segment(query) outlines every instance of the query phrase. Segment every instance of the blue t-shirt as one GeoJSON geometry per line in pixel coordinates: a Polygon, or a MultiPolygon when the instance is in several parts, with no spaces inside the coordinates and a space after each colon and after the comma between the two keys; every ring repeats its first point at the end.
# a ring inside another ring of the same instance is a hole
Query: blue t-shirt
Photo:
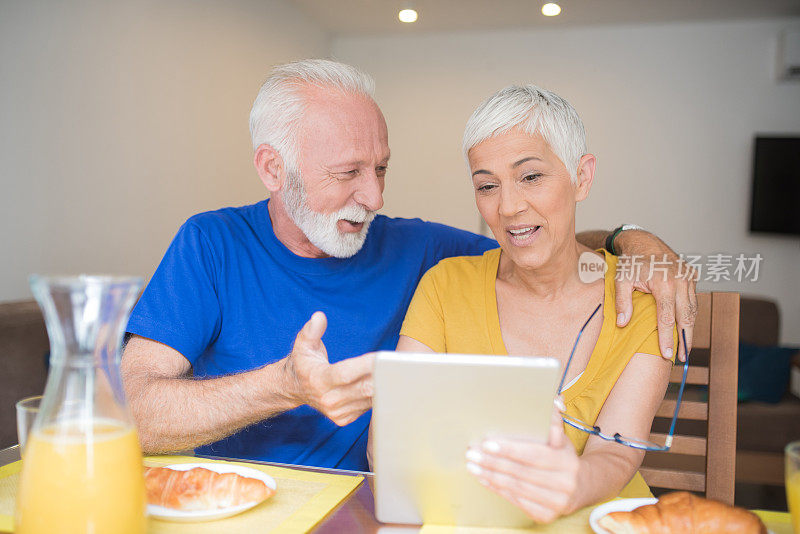
{"type": "MultiPolygon", "coordinates": [[[[479,254],[498,245],[495,241],[476,234],[417,219],[397,219],[378,215],[373,221],[362,249],[351,258],[306,258],[295,255],[278,240],[273,232],[266,200],[250,206],[222,209],[193,216],[181,227],[131,315],[128,332],[166,344],[181,353],[191,363],[195,377],[213,377],[250,370],[284,358],[290,352],[297,333],[317,309],[326,313],[329,325],[323,339],[331,363],[376,350],[393,350],[408,306],[420,277],[440,260],[450,256],[479,254]]],[[[218,442],[197,448],[200,454],[367,471],[366,447],[369,412],[347,426],[339,427],[310,406],[302,406],[245,428],[218,442]]]]}

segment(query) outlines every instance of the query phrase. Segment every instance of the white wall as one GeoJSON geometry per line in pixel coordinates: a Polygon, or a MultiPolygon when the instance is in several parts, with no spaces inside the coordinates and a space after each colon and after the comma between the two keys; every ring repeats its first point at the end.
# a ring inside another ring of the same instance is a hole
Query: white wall
{"type": "Polygon", "coordinates": [[[623,222],[635,222],[655,231],[678,250],[687,253],[763,254],[764,258],[758,283],[702,284],[705,290],[732,290],[778,298],[783,314],[782,341],[800,345],[800,240],[747,234],[753,135],[757,132],[800,134],[800,83],[776,82],[772,73],[778,32],[787,25],[800,25],[800,19],[721,23],[652,25],[504,32],[480,32],[334,39],[334,56],[364,68],[376,77],[378,98],[389,125],[392,160],[387,184],[386,213],[422,217],[477,231],[480,223],[460,147],[464,123],[477,104],[497,89],[514,82],[533,82],[565,96],[581,114],[587,128],[589,149],[597,155],[599,167],[591,197],[579,208],[578,228],[611,228],[623,222]]]}
{"type": "Polygon", "coordinates": [[[253,168],[248,126],[249,108],[272,63],[329,54],[329,37],[291,4],[282,0],[180,0],[86,1],[0,0],[0,261],[0,301],[28,298],[27,275],[33,272],[53,273],[102,272],[151,275],[178,226],[192,213],[224,206],[251,203],[267,196],[253,168]]]}
{"type": "Polygon", "coordinates": [[[490,93],[507,83],[532,81],[561,93],[579,110],[588,128],[590,149],[599,157],[599,172],[591,198],[579,209],[579,228],[608,227],[632,220],[654,230],[679,250],[690,253],[761,253],[765,258],[759,283],[705,285],[706,289],[736,290],[778,298],[784,315],[783,340],[800,344],[800,240],[748,235],[747,225],[752,136],[756,132],[800,132],[800,84],[774,82],[772,70],[777,32],[800,19],[708,24],[681,24],[502,32],[484,32],[335,39],[332,44],[324,32],[289,3],[281,0],[180,0],[90,1],[0,0],[0,301],[29,297],[26,278],[32,272],[103,272],[151,275],[180,222],[197,211],[252,202],[266,196],[252,168],[247,120],[250,104],[270,65],[303,57],[334,55],[372,72],[378,82],[378,98],[390,125],[393,160],[386,193],[386,214],[426,217],[472,230],[479,228],[470,185],[459,147],[463,125],[473,108],[490,93]]]}

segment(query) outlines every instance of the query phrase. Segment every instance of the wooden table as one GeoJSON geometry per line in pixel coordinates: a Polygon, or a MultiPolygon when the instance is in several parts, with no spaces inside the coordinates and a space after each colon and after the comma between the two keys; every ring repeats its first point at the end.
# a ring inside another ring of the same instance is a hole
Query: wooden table
{"type": "MultiPolygon", "coordinates": [[[[415,533],[420,531],[420,526],[396,525],[388,525],[380,523],[375,519],[372,486],[373,473],[367,472],[362,472],[283,464],[270,462],[212,457],[207,458],[226,460],[292,468],[306,471],[353,476],[363,476],[364,480],[352,494],[332,512],[314,529],[313,533],[362,533],[369,534],[381,532],[387,534],[390,529],[392,534],[415,533]]],[[[20,459],[19,446],[15,446],[0,450],[0,467],[12,463],[20,459]]]]}
{"type": "MultiPolygon", "coordinates": [[[[391,525],[379,523],[374,516],[374,500],[372,490],[373,474],[369,472],[362,472],[303,466],[248,460],[208,457],[212,459],[227,460],[291,468],[305,471],[354,476],[361,476],[365,478],[354,492],[325,518],[314,530],[314,534],[349,533],[366,533],[394,534],[417,533],[421,530],[419,526],[403,525],[391,525]]],[[[780,522],[772,523],[768,522],[768,527],[776,534],[791,534],[791,528],[788,524],[788,514],[782,513],[775,513],[771,516],[778,518],[780,522]]],[[[0,451],[0,467],[16,461],[20,459],[19,446],[14,446],[0,451]]],[[[586,524],[586,531],[591,532],[586,524]]]]}

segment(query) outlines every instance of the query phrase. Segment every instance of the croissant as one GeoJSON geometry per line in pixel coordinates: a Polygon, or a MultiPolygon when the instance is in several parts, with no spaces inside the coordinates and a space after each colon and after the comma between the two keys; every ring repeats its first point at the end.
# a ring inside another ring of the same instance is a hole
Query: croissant
{"type": "Polygon", "coordinates": [[[702,498],[687,492],[674,492],[662,496],[656,504],[642,506],[629,512],[612,512],[601,518],[599,522],[600,526],[613,534],[664,534],[673,532],[701,534],[721,533],[730,534],[767,534],[766,527],[757,515],[745,509],[731,506],[715,501],[702,498]]]}
{"type": "Polygon", "coordinates": [[[274,494],[274,490],[268,487],[263,481],[244,477],[234,473],[217,473],[207,469],[196,467],[186,471],[181,471],[160,467],[151,468],[147,467],[145,471],[145,484],[148,502],[151,504],[184,511],[209,510],[224,508],[265,500],[274,494]]]}

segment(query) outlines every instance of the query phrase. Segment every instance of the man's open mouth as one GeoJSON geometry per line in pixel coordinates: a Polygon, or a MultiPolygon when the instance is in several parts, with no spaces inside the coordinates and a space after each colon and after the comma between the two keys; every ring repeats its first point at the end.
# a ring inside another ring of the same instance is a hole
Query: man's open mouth
{"type": "Polygon", "coordinates": [[[348,232],[356,232],[361,230],[364,226],[364,222],[354,221],[346,219],[340,219],[340,223],[342,224],[342,230],[348,232]]]}

